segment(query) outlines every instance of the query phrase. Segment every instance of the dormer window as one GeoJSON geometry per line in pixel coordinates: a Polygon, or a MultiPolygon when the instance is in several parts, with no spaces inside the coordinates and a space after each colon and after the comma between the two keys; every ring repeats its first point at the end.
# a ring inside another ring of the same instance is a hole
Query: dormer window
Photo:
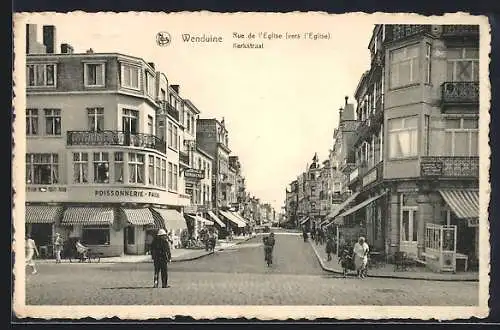
{"type": "Polygon", "coordinates": [[[90,63],[84,63],[84,83],[85,87],[105,87],[105,62],[92,62],[90,63]]]}
{"type": "Polygon", "coordinates": [[[56,87],[56,64],[28,64],[27,67],[27,83],[29,87],[56,87]]]}
{"type": "Polygon", "coordinates": [[[140,87],[139,81],[140,73],[140,67],[129,64],[122,63],[121,66],[121,86],[127,88],[134,89],[138,90],[140,87]]]}

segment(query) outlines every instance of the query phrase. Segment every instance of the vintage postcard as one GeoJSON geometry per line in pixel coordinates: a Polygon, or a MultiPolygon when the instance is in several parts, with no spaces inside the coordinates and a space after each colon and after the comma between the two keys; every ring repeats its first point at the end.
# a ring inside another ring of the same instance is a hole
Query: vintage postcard
{"type": "Polygon", "coordinates": [[[490,29],[487,18],[460,13],[429,17],[412,14],[241,13],[231,14],[204,12],[162,13],[71,13],[18,13],[14,15],[14,135],[13,167],[14,209],[14,309],[17,317],[74,319],[82,317],[136,319],[170,318],[180,315],[206,319],[246,317],[267,320],[331,318],[340,319],[421,319],[451,320],[487,317],[489,292],[489,122],[490,94],[489,73],[490,29]]]}

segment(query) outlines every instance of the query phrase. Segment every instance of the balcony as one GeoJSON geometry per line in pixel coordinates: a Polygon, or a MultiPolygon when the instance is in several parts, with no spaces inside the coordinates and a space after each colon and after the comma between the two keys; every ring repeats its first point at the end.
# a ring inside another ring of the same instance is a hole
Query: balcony
{"type": "Polygon", "coordinates": [[[421,35],[426,33],[430,33],[432,26],[430,25],[406,25],[398,24],[394,25],[386,25],[386,36],[385,41],[391,42],[392,41],[398,41],[406,39],[417,35],[421,35]]]}
{"type": "Polygon", "coordinates": [[[421,158],[420,165],[421,177],[470,177],[479,178],[479,156],[426,156],[421,158]]]}
{"type": "Polygon", "coordinates": [[[442,84],[442,97],[441,101],[443,106],[452,105],[479,105],[479,82],[446,82],[442,84]]]}
{"type": "Polygon", "coordinates": [[[384,114],[384,96],[382,93],[377,99],[375,104],[375,108],[369,113],[368,118],[363,121],[361,121],[358,127],[357,132],[357,139],[354,146],[360,145],[359,144],[364,141],[369,137],[378,132],[380,126],[383,122],[384,117],[383,112],[384,114]]]}
{"type": "Polygon", "coordinates": [[[156,136],[148,134],[123,132],[124,131],[67,131],[67,146],[131,146],[141,148],[147,148],[156,150],[163,153],[166,153],[166,143],[160,138],[156,136]]]}
{"type": "Polygon", "coordinates": [[[180,165],[185,167],[189,167],[190,161],[189,153],[184,151],[179,151],[179,163],[180,165]]]}
{"type": "Polygon", "coordinates": [[[161,104],[162,109],[164,112],[165,113],[172,117],[177,121],[179,121],[180,115],[179,111],[172,106],[172,105],[165,101],[164,100],[161,104]]]}
{"type": "Polygon", "coordinates": [[[456,37],[474,37],[479,39],[479,25],[443,25],[443,29],[442,36],[443,38],[456,37]]]}

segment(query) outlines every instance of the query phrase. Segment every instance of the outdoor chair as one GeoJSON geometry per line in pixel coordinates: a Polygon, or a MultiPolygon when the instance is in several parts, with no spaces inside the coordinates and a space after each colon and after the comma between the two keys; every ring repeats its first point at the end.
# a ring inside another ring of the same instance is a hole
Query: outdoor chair
{"type": "Polygon", "coordinates": [[[399,271],[397,270],[406,271],[408,268],[408,263],[407,256],[406,252],[404,252],[398,251],[400,252],[395,252],[394,257],[394,271],[399,271]]]}

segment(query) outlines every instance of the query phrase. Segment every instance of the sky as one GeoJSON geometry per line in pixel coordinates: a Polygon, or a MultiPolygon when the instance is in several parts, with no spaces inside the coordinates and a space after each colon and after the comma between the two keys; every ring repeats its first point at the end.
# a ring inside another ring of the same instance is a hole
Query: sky
{"type": "Polygon", "coordinates": [[[327,159],[333,140],[333,131],[338,125],[338,109],[344,105],[346,95],[352,102],[354,92],[362,73],[369,68],[370,55],[367,48],[375,22],[367,16],[362,21],[350,15],[330,15],[317,13],[291,14],[227,14],[195,13],[173,14],[82,14],[34,14],[18,24],[38,24],[38,40],[42,40],[42,25],[56,25],[56,44],[70,43],[78,54],[91,48],[96,52],[117,52],[143,58],[148,62],[154,62],[157,70],[164,72],[171,84],[179,84],[181,97],[191,100],[201,112],[200,118],[224,118],[229,132],[229,145],[233,155],[239,155],[249,192],[280,211],[285,199],[285,189],[311,162],[316,151],[321,161],[327,159]],[[187,33],[199,36],[222,36],[223,43],[184,43],[181,35],[187,33]],[[258,39],[260,32],[269,34],[300,34],[300,40],[258,39]],[[172,41],[166,48],[156,45],[156,33],[166,30],[172,37],[172,41]],[[263,44],[263,49],[233,49],[233,42],[263,44]],[[309,40],[303,35],[308,32],[329,34],[329,39],[309,40]],[[245,39],[233,38],[233,32],[245,35],[245,39]],[[248,40],[248,33],[253,33],[257,38],[248,40]]]}

